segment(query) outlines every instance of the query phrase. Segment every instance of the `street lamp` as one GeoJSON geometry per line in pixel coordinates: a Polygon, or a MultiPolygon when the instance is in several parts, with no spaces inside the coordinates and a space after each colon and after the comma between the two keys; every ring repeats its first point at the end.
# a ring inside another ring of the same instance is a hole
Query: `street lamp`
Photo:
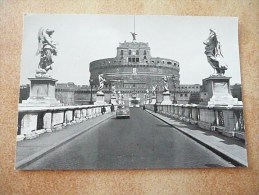
{"type": "Polygon", "coordinates": [[[174,90],[174,96],[173,103],[176,104],[177,103],[176,98],[176,87],[175,83],[176,79],[175,75],[172,75],[172,78],[174,90]]]}
{"type": "Polygon", "coordinates": [[[90,79],[89,82],[91,90],[90,100],[89,104],[93,104],[92,93],[93,83],[93,79],[90,79]]]}

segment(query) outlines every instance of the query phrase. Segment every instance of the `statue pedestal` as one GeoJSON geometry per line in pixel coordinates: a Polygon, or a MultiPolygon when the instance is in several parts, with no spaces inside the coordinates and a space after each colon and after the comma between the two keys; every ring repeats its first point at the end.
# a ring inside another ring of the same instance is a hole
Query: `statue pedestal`
{"type": "Polygon", "coordinates": [[[116,105],[117,105],[116,97],[114,96],[112,96],[111,99],[111,104],[116,105]]]}
{"type": "Polygon", "coordinates": [[[98,91],[97,93],[96,102],[94,102],[94,105],[102,105],[107,104],[104,100],[104,93],[102,91],[98,91]]]}
{"type": "Polygon", "coordinates": [[[145,104],[150,104],[150,99],[148,97],[145,102],[145,104]]]}
{"type": "Polygon", "coordinates": [[[30,82],[31,82],[30,87],[30,95],[28,99],[21,102],[23,103],[19,105],[21,106],[58,106],[62,105],[55,97],[55,84],[58,81],[52,78],[47,78],[41,77],[39,78],[29,78],[30,82]]]}
{"type": "Polygon", "coordinates": [[[206,93],[207,92],[208,93],[208,97],[206,102],[204,102],[208,105],[242,105],[242,102],[238,101],[238,99],[233,97],[231,94],[230,87],[230,82],[229,82],[231,77],[219,76],[210,76],[210,77],[203,79],[203,87],[206,93]]]}
{"type": "Polygon", "coordinates": [[[152,96],[152,99],[150,104],[155,104],[156,102],[156,96],[152,96]]]}
{"type": "Polygon", "coordinates": [[[168,90],[167,92],[163,92],[163,102],[162,100],[161,105],[172,105],[172,102],[170,98],[170,94],[168,90]]]}

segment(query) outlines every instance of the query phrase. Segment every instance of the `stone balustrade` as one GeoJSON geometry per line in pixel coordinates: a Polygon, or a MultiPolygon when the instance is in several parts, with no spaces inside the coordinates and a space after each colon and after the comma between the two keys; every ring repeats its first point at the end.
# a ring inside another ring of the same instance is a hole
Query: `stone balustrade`
{"type": "Polygon", "coordinates": [[[61,128],[65,126],[70,125],[74,123],[78,123],[103,114],[101,112],[101,107],[106,107],[106,113],[111,112],[110,105],[106,104],[107,105],[91,105],[71,106],[49,107],[19,107],[18,116],[17,139],[19,141],[25,139],[31,139],[38,136],[43,133],[47,132],[51,132],[61,128]]]}
{"type": "MultiPolygon", "coordinates": [[[[157,112],[164,115],[187,122],[191,124],[196,125],[203,129],[209,130],[216,131],[224,135],[231,137],[236,137],[245,140],[245,132],[243,112],[243,105],[237,106],[219,106],[209,107],[204,105],[188,104],[182,105],[184,104],[173,104],[171,105],[157,105],[157,112]]],[[[154,111],[154,104],[147,104],[146,107],[148,109],[154,111]]]]}

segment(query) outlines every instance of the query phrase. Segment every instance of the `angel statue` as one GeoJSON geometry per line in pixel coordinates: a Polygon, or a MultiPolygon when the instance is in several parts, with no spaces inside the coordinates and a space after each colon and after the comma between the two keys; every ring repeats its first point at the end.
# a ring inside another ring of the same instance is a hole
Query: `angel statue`
{"type": "Polygon", "coordinates": [[[98,90],[100,93],[104,87],[104,82],[107,81],[103,78],[103,74],[100,74],[98,77],[99,81],[99,85],[98,90]]]}
{"type": "Polygon", "coordinates": [[[134,32],[131,32],[132,38],[133,36],[133,41],[137,40],[136,39],[136,35],[138,35],[134,32]]]}
{"type": "Polygon", "coordinates": [[[206,46],[205,47],[205,53],[207,57],[208,62],[217,73],[216,75],[224,75],[225,73],[225,69],[226,71],[228,67],[227,66],[224,62],[223,60],[223,56],[221,52],[221,45],[217,35],[215,31],[211,29],[210,28],[210,33],[208,38],[203,42],[206,46]]]}
{"type": "Polygon", "coordinates": [[[56,43],[54,42],[52,38],[52,34],[54,33],[54,30],[50,29],[40,28],[38,34],[38,49],[36,53],[36,55],[39,55],[40,53],[40,61],[38,67],[38,69],[35,76],[38,77],[46,76],[46,73],[50,70],[52,69],[53,59],[53,55],[57,55],[56,43]]]}
{"type": "Polygon", "coordinates": [[[168,92],[169,91],[168,82],[168,77],[166,76],[163,77],[164,87],[164,92],[168,92]]]}
{"type": "Polygon", "coordinates": [[[111,88],[112,88],[112,93],[115,98],[116,92],[116,88],[114,84],[111,88]]]}
{"type": "Polygon", "coordinates": [[[154,86],[153,84],[152,88],[152,92],[153,96],[156,96],[156,93],[157,85],[154,86]]]}

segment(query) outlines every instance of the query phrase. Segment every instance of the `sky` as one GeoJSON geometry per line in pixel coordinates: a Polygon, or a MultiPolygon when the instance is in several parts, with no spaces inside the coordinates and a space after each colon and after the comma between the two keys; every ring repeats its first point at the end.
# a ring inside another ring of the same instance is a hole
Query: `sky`
{"type": "MultiPolygon", "coordinates": [[[[24,18],[23,41],[21,63],[21,67],[20,84],[29,84],[28,78],[34,77],[39,62],[40,56],[35,56],[38,46],[37,38],[38,30],[42,27],[54,29],[53,39],[58,45],[58,55],[53,57],[54,60],[53,69],[50,73],[52,77],[58,80],[58,83],[73,82],[78,85],[88,85],[90,76],[89,67],[90,62],[99,59],[115,57],[117,48],[120,42],[128,41],[132,41],[132,37],[130,33],[134,31],[134,16],[130,15],[108,15],[56,14],[25,14],[24,18]]],[[[135,15],[135,31],[137,34],[137,41],[142,42],[148,42],[151,49],[151,56],[156,57],[167,58],[178,61],[180,65],[180,84],[202,84],[202,79],[209,77],[214,71],[207,61],[206,55],[204,54],[205,48],[203,41],[208,38],[210,28],[216,31],[222,46],[222,51],[225,61],[228,66],[225,76],[231,77],[230,84],[241,83],[238,38],[238,18],[232,17],[224,17],[160,16],[135,15]]]]}

